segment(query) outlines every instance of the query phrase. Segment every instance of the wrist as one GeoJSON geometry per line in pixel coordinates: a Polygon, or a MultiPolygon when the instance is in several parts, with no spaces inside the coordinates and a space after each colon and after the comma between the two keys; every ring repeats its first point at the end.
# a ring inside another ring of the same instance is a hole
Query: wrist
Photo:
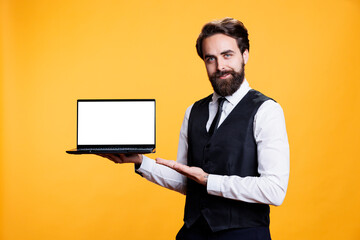
{"type": "Polygon", "coordinates": [[[143,160],[143,156],[144,155],[140,154],[138,156],[139,159],[137,163],[135,164],[141,165],[143,160]]]}
{"type": "Polygon", "coordinates": [[[207,186],[208,178],[209,174],[205,173],[203,183],[204,181],[204,185],[207,186]]]}
{"type": "Polygon", "coordinates": [[[139,168],[141,166],[143,159],[143,155],[139,154],[138,153],[138,158],[135,162],[134,160],[135,168],[139,168]]]}
{"type": "Polygon", "coordinates": [[[138,155],[139,161],[134,162],[135,173],[139,174],[142,178],[143,176],[143,174],[142,173],[138,171],[141,166],[143,158],[143,155],[140,154],[138,155]]]}

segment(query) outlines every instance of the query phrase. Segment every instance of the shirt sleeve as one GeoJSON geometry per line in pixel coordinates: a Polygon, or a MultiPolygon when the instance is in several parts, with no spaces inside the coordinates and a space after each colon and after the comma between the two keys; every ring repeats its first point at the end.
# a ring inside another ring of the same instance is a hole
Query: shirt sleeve
{"type": "Polygon", "coordinates": [[[207,189],[208,193],[214,195],[237,200],[253,203],[260,203],[273,205],[277,206],[281,204],[284,200],[287,188],[289,176],[289,147],[283,110],[279,104],[270,99],[262,104],[254,118],[254,136],[257,144],[258,162],[258,167],[259,177],[250,177],[226,176],[210,174],[208,178],[207,189]]]}
{"type": "MultiPolygon", "coordinates": [[[[143,162],[137,170],[137,172],[140,172],[144,178],[154,183],[164,187],[178,192],[186,195],[186,190],[187,178],[183,175],[168,167],[158,164],[153,160],[143,155],[143,162]]],[[[178,147],[177,162],[187,165],[187,153],[188,145],[187,141],[188,121],[192,106],[190,106],[186,111],[185,115],[180,131],[179,143],[178,147]]]]}

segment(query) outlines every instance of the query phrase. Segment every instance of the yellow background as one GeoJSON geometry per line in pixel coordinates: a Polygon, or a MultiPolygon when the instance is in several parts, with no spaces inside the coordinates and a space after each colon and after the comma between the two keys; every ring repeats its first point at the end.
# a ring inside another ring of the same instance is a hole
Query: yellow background
{"type": "Polygon", "coordinates": [[[360,67],[360,0],[298,1],[236,0],[232,1],[194,0],[175,1],[155,0],[114,1],[46,0],[1,0],[0,74],[1,78],[1,163],[0,173],[1,239],[43,239],[173,239],[182,224],[184,196],[152,184],[134,174],[132,165],[119,165],[95,156],[72,156],[64,152],[76,145],[76,98],[157,98],[157,153],[151,156],[175,159],[179,132],[185,109],[195,101],[212,92],[202,60],[197,57],[194,45],[203,24],[211,20],[229,16],[242,20],[250,32],[250,58],[246,68],[246,76],[251,86],[276,99],[284,108],[291,151],[291,174],[287,196],[282,206],[271,208],[271,225],[272,237],[277,240],[332,239],[360,239],[359,143],[360,67]]]}

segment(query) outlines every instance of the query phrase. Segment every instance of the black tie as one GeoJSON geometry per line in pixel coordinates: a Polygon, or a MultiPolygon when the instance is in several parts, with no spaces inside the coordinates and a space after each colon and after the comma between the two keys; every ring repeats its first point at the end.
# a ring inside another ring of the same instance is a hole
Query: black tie
{"type": "Polygon", "coordinates": [[[209,131],[209,135],[212,136],[215,131],[218,127],[221,115],[223,104],[225,100],[225,99],[226,98],[222,97],[218,99],[218,110],[216,115],[210,127],[209,131]]]}

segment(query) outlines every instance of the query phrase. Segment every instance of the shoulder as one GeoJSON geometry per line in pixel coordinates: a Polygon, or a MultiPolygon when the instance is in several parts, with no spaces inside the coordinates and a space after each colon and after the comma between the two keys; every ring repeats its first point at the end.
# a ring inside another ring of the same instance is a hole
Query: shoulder
{"type": "Polygon", "coordinates": [[[259,108],[257,112],[257,116],[270,115],[276,115],[280,114],[283,115],[283,110],[279,103],[278,103],[272,99],[267,99],[269,100],[264,101],[259,108]]]}
{"type": "Polygon", "coordinates": [[[208,95],[208,96],[197,101],[192,105],[196,106],[205,104],[207,105],[212,99],[213,94],[212,94],[208,95]]]}
{"type": "Polygon", "coordinates": [[[273,100],[267,100],[260,106],[254,118],[254,126],[255,131],[267,128],[272,129],[271,131],[279,130],[280,127],[281,129],[285,127],[285,119],[283,110],[279,103],[278,103],[273,100]]]}
{"type": "Polygon", "coordinates": [[[193,109],[195,108],[195,109],[204,104],[205,104],[209,105],[207,104],[211,101],[212,97],[212,94],[210,94],[210,95],[204,98],[197,101],[193,104],[188,107],[185,112],[184,121],[184,122],[188,122],[188,121],[190,117],[190,115],[193,109]]]}
{"type": "Polygon", "coordinates": [[[186,111],[186,115],[190,115],[190,114],[193,109],[197,109],[204,106],[207,108],[209,103],[212,99],[212,94],[210,94],[210,95],[204,98],[197,101],[189,107],[188,107],[186,111]]]}
{"type": "Polygon", "coordinates": [[[252,92],[253,96],[255,97],[255,101],[260,105],[256,112],[254,121],[256,122],[263,123],[275,121],[278,122],[283,122],[284,120],[284,113],[282,108],[279,103],[278,103],[273,99],[256,90],[252,89],[252,90],[248,92],[252,92]]]}
{"type": "Polygon", "coordinates": [[[261,104],[265,102],[265,101],[272,100],[275,102],[276,102],[276,101],[262,93],[254,89],[250,89],[247,95],[247,96],[252,99],[252,101],[256,104],[261,104]]]}
{"type": "Polygon", "coordinates": [[[192,109],[194,104],[193,104],[187,108],[185,112],[185,115],[184,120],[188,121],[186,120],[188,120],[192,109]]]}

